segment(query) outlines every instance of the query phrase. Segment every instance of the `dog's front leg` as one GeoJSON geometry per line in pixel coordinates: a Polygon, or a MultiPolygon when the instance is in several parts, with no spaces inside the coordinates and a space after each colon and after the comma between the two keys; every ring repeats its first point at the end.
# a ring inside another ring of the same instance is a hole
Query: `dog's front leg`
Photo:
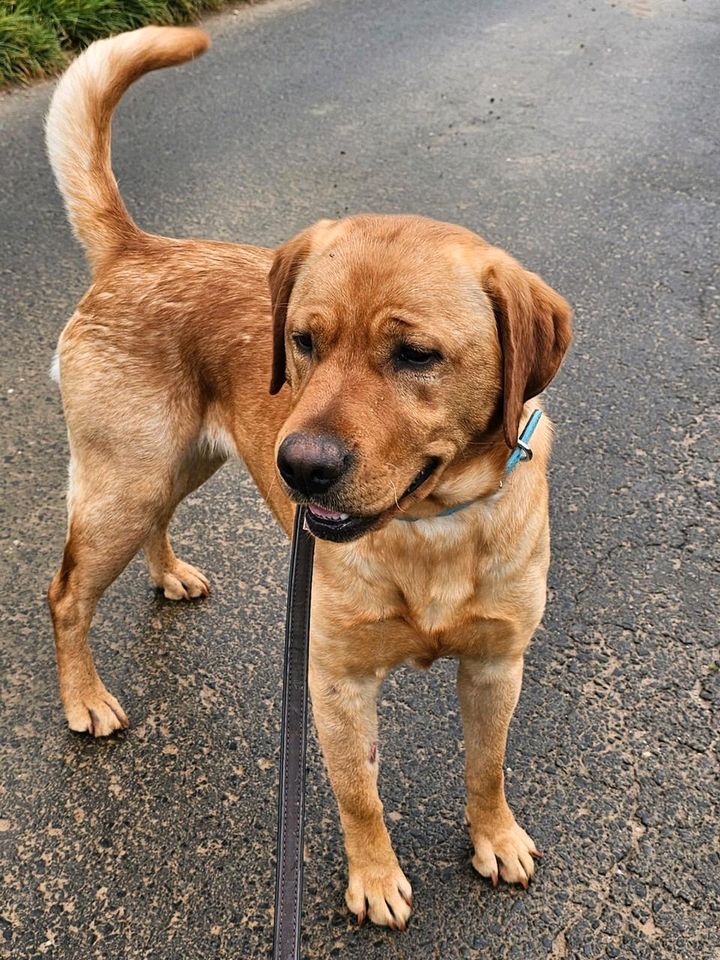
{"type": "Polygon", "coordinates": [[[477,871],[497,884],[498,874],[509,883],[518,883],[526,887],[534,872],[533,857],[539,854],[532,839],[516,822],[505,798],[503,765],[509,724],[520,694],[523,669],[523,655],[488,659],[461,657],[458,673],[458,689],[465,734],[467,803],[467,818],[474,847],[473,865],[477,871]]]}
{"type": "Polygon", "coordinates": [[[348,860],[349,880],[346,896],[347,905],[361,923],[367,915],[374,923],[404,929],[411,911],[412,891],[395,855],[383,817],[383,808],[378,794],[377,697],[382,681],[373,675],[359,677],[332,671],[314,660],[310,667],[310,685],[315,723],[332,786],[338,802],[348,860]]]}

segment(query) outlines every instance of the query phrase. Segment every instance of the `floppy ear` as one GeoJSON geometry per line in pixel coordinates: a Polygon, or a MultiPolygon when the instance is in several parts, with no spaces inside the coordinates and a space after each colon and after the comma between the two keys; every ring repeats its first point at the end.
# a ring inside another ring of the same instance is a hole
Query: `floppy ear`
{"type": "Polygon", "coordinates": [[[520,422],[524,403],[544,390],[555,375],[572,338],[571,325],[572,311],[567,302],[535,274],[527,271],[511,257],[501,251],[494,251],[482,272],[483,286],[493,305],[503,357],[503,430],[506,443],[512,449],[517,443],[520,422]]]}
{"type": "Polygon", "coordinates": [[[273,345],[270,393],[273,395],[278,393],[286,381],[286,365],[285,332],[288,305],[297,276],[310,251],[310,241],[306,231],[277,248],[269,275],[273,328],[273,345]]]}
{"type": "Polygon", "coordinates": [[[277,248],[269,274],[273,328],[273,349],[270,393],[274,395],[279,392],[286,381],[286,366],[285,333],[288,306],[299,272],[309,257],[324,252],[342,229],[340,222],[324,218],[277,248]]]}

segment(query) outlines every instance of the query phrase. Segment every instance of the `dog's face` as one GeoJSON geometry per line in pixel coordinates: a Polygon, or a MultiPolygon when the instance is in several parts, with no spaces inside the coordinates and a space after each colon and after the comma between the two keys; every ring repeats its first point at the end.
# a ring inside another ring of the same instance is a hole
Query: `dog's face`
{"type": "Polygon", "coordinates": [[[341,221],[322,221],[278,249],[270,276],[274,324],[273,393],[287,380],[292,391],[292,411],[277,439],[276,455],[279,472],[293,501],[309,505],[308,522],[314,535],[336,541],[349,541],[386,523],[402,509],[432,493],[448,466],[467,456],[472,444],[502,425],[507,445],[515,446],[523,402],[541,391],[554,375],[570,340],[570,311],[566,301],[509,257],[465,229],[416,217],[360,216],[341,221]]]}

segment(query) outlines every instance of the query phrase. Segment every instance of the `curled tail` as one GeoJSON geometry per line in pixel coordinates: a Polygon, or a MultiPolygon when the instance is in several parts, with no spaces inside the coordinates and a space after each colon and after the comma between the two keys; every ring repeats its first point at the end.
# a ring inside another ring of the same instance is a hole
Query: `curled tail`
{"type": "Polygon", "coordinates": [[[125,207],[111,168],[111,118],[114,110],[127,88],[142,75],[153,70],[181,63],[203,53],[209,46],[209,37],[200,29],[150,26],[95,42],[69,67],[56,88],[46,121],[46,142],[51,165],[74,232],[84,246],[93,268],[141,234],[125,207]]]}

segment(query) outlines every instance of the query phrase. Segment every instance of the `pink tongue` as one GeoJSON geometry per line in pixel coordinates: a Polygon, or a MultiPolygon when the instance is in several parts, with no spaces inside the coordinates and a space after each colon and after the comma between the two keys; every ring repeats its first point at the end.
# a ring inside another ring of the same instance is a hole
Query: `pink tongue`
{"type": "Polygon", "coordinates": [[[328,510],[318,505],[312,504],[308,504],[308,510],[315,516],[326,519],[335,520],[342,519],[344,515],[340,514],[340,513],[328,510]]]}

